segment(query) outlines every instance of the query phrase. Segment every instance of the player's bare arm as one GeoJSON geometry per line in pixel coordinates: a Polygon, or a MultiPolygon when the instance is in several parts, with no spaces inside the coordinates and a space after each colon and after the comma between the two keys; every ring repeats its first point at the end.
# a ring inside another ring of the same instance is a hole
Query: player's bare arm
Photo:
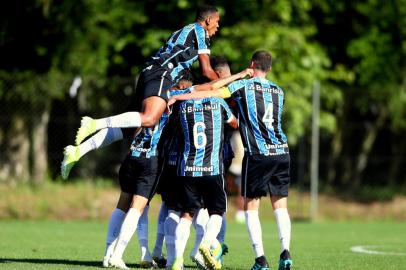
{"type": "Polygon", "coordinates": [[[201,68],[202,74],[206,77],[211,80],[215,80],[219,78],[217,74],[213,69],[210,64],[210,59],[208,54],[199,54],[199,63],[201,68]]]}
{"type": "Polygon", "coordinates": [[[224,98],[229,97],[229,95],[225,95],[225,89],[220,87],[225,86],[238,79],[241,79],[247,76],[252,76],[253,70],[248,68],[227,78],[217,80],[213,82],[201,85],[194,86],[194,92],[186,94],[179,95],[171,97],[168,102],[168,106],[173,105],[176,101],[181,100],[199,99],[211,97],[215,97],[224,98]]]}

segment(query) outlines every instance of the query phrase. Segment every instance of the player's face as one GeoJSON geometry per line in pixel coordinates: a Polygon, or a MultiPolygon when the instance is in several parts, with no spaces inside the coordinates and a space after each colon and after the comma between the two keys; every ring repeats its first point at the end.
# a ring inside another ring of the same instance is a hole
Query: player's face
{"type": "Polygon", "coordinates": [[[218,29],[219,28],[220,16],[218,12],[211,14],[206,20],[206,29],[208,33],[209,37],[210,37],[214,36],[218,29]]]}

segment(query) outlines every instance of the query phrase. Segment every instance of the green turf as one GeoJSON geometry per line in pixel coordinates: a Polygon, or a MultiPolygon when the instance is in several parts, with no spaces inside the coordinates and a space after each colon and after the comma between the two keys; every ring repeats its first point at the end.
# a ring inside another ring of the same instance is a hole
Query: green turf
{"type": "MultiPolygon", "coordinates": [[[[291,249],[294,262],[294,269],[343,270],[370,269],[406,269],[406,224],[401,223],[375,222],[373,223],[323,223],[319,224],[303,223],[293,223],[291,249]],[[354,253],[349,248],[360,245],[365,246],[376,246],[374,250],[401,253],[405,255],[377,255],[354,253]]],[[[0,269],[100,269],[107,224],[95,222],[15,221],[0,221],[0,269]]],[[[224,258],[224,269],[250,269],[253,262],[253,254],[247,232],[244,225],[229,223],[227,237],[230,253],[224,258]]],[[[275,225],[271,222],[266,222],[262,227],[264,238],[265,251],[271,264],[271,269],[276,269],[280,246],[275,225]]],[[[125,254],[125,260],[130,266],[134,267],[140,257],[135,236],[125,254]]],[[[186,269],[194,267],[188,258],[189,244],[185,256],[186,269]]],[[[151,226],[150,231],[151,236],[150,247],[154,242],[153,232],[156,226],[151,226]]]]}

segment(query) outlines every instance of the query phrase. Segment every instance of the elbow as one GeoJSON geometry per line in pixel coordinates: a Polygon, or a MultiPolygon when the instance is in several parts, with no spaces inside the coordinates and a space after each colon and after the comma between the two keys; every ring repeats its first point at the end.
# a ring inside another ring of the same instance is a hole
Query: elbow
{"type": "Polygon", "coordinates": [[[207,77],[208,79],[213,80],[218,79],[218,77],[216,73],[212,70],[208,69],[203,69],[203,76],[207,77]]]}

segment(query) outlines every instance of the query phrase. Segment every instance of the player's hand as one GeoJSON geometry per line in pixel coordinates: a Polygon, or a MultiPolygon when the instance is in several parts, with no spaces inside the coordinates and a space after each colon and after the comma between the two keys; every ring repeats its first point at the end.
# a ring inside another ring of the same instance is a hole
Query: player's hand
{"type": "Polygon", "coordinates": [[[171,106],[177,101],[175,97],[171,97],[168,101],[167,106],[169,108],[171,106]]]}
{"type": "Polygon", "coordinates": [[[252,77],[254,73],[254,70],[250,68],[248,68],[240,72],[240,77],[241,79],[247,76],[252,77]]]}

